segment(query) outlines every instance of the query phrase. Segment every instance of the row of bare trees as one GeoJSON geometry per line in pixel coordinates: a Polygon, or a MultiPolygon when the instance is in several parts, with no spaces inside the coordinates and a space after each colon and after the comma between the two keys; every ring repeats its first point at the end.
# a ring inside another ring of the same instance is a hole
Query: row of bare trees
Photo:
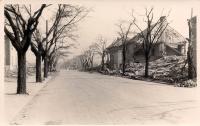
{"type": "MultiPolygon", "coordinates": [[[[158,42],[162,42],[162,36],[169,24],[169,22],[167,22],[167,17],[169,16],[170,12],[168,12],[168,14],[164,16],[163,17],[162,13],[158,19],[155,19],[154,10],[153,8],[147,9],[146,7],[143,22],[146,25],[145,30],[142,30],[142,28],[138,23],[132,11],[131,20],[128,21],[126,20],[121,21],[117,26],[119,30],[117,32],[119,37],[118,37],[121,42],[122,56],[122,75],[125,75],[126,66],[127,62],[126,53],[127,55],[127,43],[135,36],[139,37],[138,38],[136,42],[137,46],[143,50],[143,54],[145,61],[145,73],[144,77],[148,78],[149,76],[149,64],[152,54],[153,49],[154,49],[158,42]]],[[[89,49],[88,49],[82,53],[82,54],[75,58],[76,60],[80,60],[81,68],[85,70],[86,70],[93,67],[93,63],[94,55],[98,54],[102,57],[101,62],[101,70],[105,69],[104,68],[104,61],[106,53],[106,41],[103,37],[99,37],[96,42],[89,46],[89,49]]],[[[195,73],[191,64],[192,64],[192,54],[189,55],[192,51],[191,47],[191,43],[189,43],[188,53],[188,57],[187,61],[188,61],[189,66],[188,70],[189,72],[188,74],[190,79],[195,77],[195,73]]],[[[191,29],[190,22],[188,22],[189,26],[190,34],[190,39],[191,37],[191,29]]]]}
{"type": "Polygon", "coordinates": [[[5,33],[10,40],[15,49],[16,49],[18,57],[18,74],[17,85],[18,83],[17,90],[17,94],[25,94],[26,92],[26,53],[28,49],[30,44],[31,44],[32,36],[37,27],[39,22],[39,18],[40,18],[45,7],[46,9],[47,5],[43,4],[39,9],[35,11],[33,15],[29,13],[28,12],[29,15],[26,20],[25,18],[22,14],[25,10],[26,12],[27,7],[24,6],[23,9],[18,5],[6,5],[4,9],[4,14],[6,19],[5,22],[6,23],[4,29],[5,33]]]}
{"type": "Polygon", "coordinates": [[[42,61],[44,61],[44,78],[48,78],[48,72],[55,70],[59,57],[66,56],[70,53],[66,50],[74,45],[70,43],[71,40],[75,40],[77,36],[73,33],[77,30],[77,25],[80,21],[86,17],[89,11],[85,8],[80,6],[76,6],[68,4],[60,4],[55,7],[51,5],[42,4],[41,7],[34,12],[31,6],[21,5],[12,5],[10,4],[5,6],[4,10],[5,20],[5,25],[4,30],[6,35],[10,40],[17,52],[18,58],[18,67],[17,90],[17,94],[26,94],[26,53],[30,45],[31,46],[31,50],[34,54],[36,58],[36,82],[42,82],[42,61]],[[50,21],[46,20],[46,31],[38,27],[39,22],[39,18],[41,18],[43,11],[48,7],[53,7],[57,12],[53,13],[50,21]]]}
{"type": "MultiPolygon", "coordinates": [[[[126,65],[127,59],[126,61],[127,45],[128,41],[130,41],[130,38],[137,34],[140,38],[139,43],[140,41],[139,45],[142,46],[137,48],[143,48],[143,52],[145,60],[145,77],[149,76],[148,68],[149,70],[149,62],[151,55],[152,50],[159,41],[163,33],[167,27],[169,23],[168,24],[166,20],[167,16],[163,16],[155,21],[154,20],[153,8],[149,9],[151,10],[145,9],[144,23],[147,25],[146,30],[142,30],[142,29],[137,23],[137,21],[135,17],[132,12],[132,19],[128,21],[126,20],[120,21],[120,23],[116,25],[119,29],[118,34],[120,42],[121,40],[122,46],[122,72],[123,76],[125,73],[126,65]],[[138,31],[139,30],[138,34],[136,31],[138,31]]],[[[96,42],[89,46],[89,49],[83,52],[79,57],[83,69],[93,68],[93,58],[95,54],[99,54],[102,57],[101,62],[101,70],[105,69],[104,68],[104,59],[107,51],[106,50],[106,41],[103,37],[99,37],[96,42]]]]}
{"type": "Polygon", "coordinates": [[[73,58],[69,61],[65,63],[66,67],[72,67],[76,69],[82,70],[86,70],[90,69],[94,67],[94,58],[95,56],[100,57],[100,63],[101,67],[100,70],[103,70],[105,65],[106,52],[107,44],[107,39],[102,36],[98,36],[95,40],[86,50],[82,52],[83,53],[73,58]]]}

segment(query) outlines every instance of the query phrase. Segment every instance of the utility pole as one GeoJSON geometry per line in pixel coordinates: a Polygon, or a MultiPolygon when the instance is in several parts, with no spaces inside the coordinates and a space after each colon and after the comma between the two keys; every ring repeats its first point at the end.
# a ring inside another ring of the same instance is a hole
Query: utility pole
{"type": "Polygon", "coordinates": [[[46,20],[46,43],[45,47],[46,45],[45,50],[44,63],[44,78],[47,78],[48,76],[48,65],[49,67],[48,60],[48,49],[47,51],[48,43],[48,20],[46,20]]]}
{"type": "Polygon", "coordinates": [[[197,16],[193,17],[193,9],[191,9],[191,18],[189,19],[188,20],[189,33],[189,37],[188,42],[189,40],[188,49],[187,55],[188,67],[188,79],[192,79],[196,78],[196,67],[197,69],[196,64],[197,66],[196,59],[196,48],[197,44],[196,46],[197,37],[195,36],[197,36],[196,32],[197,34],[196,30],[197,32],[196,22],[197,18],[195,17],[197,16]]]}

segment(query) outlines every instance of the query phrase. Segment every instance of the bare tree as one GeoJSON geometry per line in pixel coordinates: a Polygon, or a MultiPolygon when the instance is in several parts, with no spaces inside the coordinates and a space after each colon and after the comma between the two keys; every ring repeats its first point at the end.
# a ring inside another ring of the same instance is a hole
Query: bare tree
{"type": "Polygon", "coordinates": [[[94,48],[92,48],[92,45],[91,45],[88,50],[84,51],[80,56],[79,54],[79,59],[82,66],[82,68],[80,69],[84,70],[88,70],[88,69],[93,67],[93,62],[95,51],[94,53],[94,48]]]}
{"type": "Polygon", "coordinates": [[[74,69],[79,70],[83,69],[83,68],[82,64],[83,65],[81,61],[81,55],[77,55],[79,56],[74,56],[74,57],[65,61],[62,66],[63,67],[66,69],[71,69],[76,70],[74,69]]]}
{"type": "Polygon", "coordinates": [[[96,41],[98,41],[92,45],[92,49],[94,49],[94,52],[97,54],[101,56],[101,70],[104,70],[104,66],[105,62],[104,59],[105,61],[106,49],[107,45],[106,47],[107,40],[101,36],[99,36],[96,41]]]}
{"type": "Polygon", "coordinates": [[[145,22],[147,25],[147,26],[146,30],[142,31],[140,27],[134,21],[134,25],[140,30],[140,33],[138,33],[139,37],[143,38],[142,39],[142,45],[144,53],[145,59],[145,77],[147,77],[149,76],[148,72],[149,66],[149,62],[152,50],[158,42],[159,42],[160,38],[167,27],[169,23],[167,23],[166,18],[166,16],[161,16],[160,20],[159,18],[154,24],[153,22],[154,16],[153,12],[153,8],[152,8],[149,10],[146,9],[145,18],[146,19],[145,22]]]}
{"type": "Polygon", "coordinates": [[[79,55],[78,57],[80,61],[81,67],[80,69],[83,70],[85,70],[90,67],[89,66],[87,55],[83,54],[79,55]]]}
{"type": "Polygon", "coordinates": [[[88,47],[90,48],[83,53],[85,54],[87,61],[89,69],[90,68],[94,67],[93,66],[94,55],[95,53],[93,49],[93,48],[88,47]]]}
{"type": "Polygon", "coordinates": [[[42,75],[41,71],[42,72],[41,68],[42,56],[44,54],[44,50],[41,36],[39,30],[36,30],[33,35],[33,41],[31,43],[31,50],[34,54],[36,58],[36,82],[42,82],[42,75]]]}
{"type": "Polygon", "coordinates": [[[74,44],[70,44],[66,45],[68,43],[64,43],[64,42],[60,45],[55,44],[53,49],[51,51],[48,58],[49,58],[49,71],[51,72],[55,70],[56,70],[57,63],[60,57],[67,57],[70,53],[71,52],[67,51],[68,49],[74,46],[74,44]]]}
{"type": "Polygon", "coordinates": [[[32,35],[35,30],[37,27],[39,22],[39,18],[41,15],[43,11],[46,6],[45,4],[42,4],[41,7],[32,14],[33,13],[28,13],[29,16],[26,19],[26,16],[23,16],[22,13],[27,13],[26,9],[28,8],[24,5],[21,6],[16,4],[17,5],[13,5],[9,4],[4,7],[5,23],[5,25],[4,30],[6,35],[7,35],[15,49],[16,49],[18,57],[18,70],[17,89],[17,94],[26,94],[26,53],[31,42],[32,35]]]}
{"type": "Polygon", "coordinates": [[[124,21],[117,25],[119,27],[120,31],[118,33],[120,37],[120,39],[122,42],[122,72],[123,76],[125,74],[126,64],[126,51],[127,53],[126,45],[128,41],[128,36],[133,33],[132,29],[134,21],[135,20],[132,20],[127,22],[125,21],[124,21]]]}
{"type": "Polygon", "coordinates": [[[67,42],[66,39],[76,40],[75,39],[76,37],[77,36],[72,33],[75,31],[76,31],[76,27],[79,22],[84,18],[86,17],[89,11],[85,8],[83,7],[75,6],[68,4],[59,4],[58,7],[57,11],[54,17],[53,16],[53,20],[49,28],[49,24],[48,20],[46,24],[47,25],[46,32],[46,36],[41,37],[43,38],[42,40],[44,51],[43,55],[44,63],[44,75],[45,79],[48,75],[49,67],[52,64],[49,64],[49,61],[51,57],[50,54],[54,53],[59,43],[63,42],[63,40],[67,42]]]}

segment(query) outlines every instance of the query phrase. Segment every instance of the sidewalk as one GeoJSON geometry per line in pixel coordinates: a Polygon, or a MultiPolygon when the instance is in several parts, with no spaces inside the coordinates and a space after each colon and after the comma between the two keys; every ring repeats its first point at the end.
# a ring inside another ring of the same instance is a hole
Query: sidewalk
{"type": "Polygon", "coordinates": [[[41,83],[36,83],[35,80],[35,76],[28,76],[27,81],[27,93],[30,95],[20,95],[16,94],[17,84],[17,80],[13,78],[5,78],[4,85],[4,104],[4,115],[6,123],[11,121],[22,108],[38,93],[38,91],[44,87],[48,81],[50,81],[55,74],[51,75],[41,83]]]}

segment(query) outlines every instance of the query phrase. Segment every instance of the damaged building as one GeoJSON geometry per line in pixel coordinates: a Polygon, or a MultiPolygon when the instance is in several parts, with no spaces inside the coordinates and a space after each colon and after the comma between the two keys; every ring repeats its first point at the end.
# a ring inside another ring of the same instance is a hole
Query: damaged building
{"type": "MultiPolygon", "coordinates": [[[[166,55],[168,56],[172,55],[181,56],[186,55],[186,47],[187,41],[185,37],[184,37],[173,28],[172,27],[168,25],[163,33],[154,47],[151,51],[151,54],[150,61],[158,59],[166,55]]],[[[133,38],[129,39],[126,43],[126,63],[128,64],[137,62],[144,62],[145,58],[144,57],[144,53],[143,49],[141,45],[142,38],[138,35],[135,35],[133,38]]],[[[117,38],[109,47],[108,45],[107,51],[109,59],[108,62],[109,66],[113,69],[115,69],[119,68],[122,63],[122,42],[120,38],[117,38]]],[[[146,28],[143,32],[145,33],[146,28]]]]}

